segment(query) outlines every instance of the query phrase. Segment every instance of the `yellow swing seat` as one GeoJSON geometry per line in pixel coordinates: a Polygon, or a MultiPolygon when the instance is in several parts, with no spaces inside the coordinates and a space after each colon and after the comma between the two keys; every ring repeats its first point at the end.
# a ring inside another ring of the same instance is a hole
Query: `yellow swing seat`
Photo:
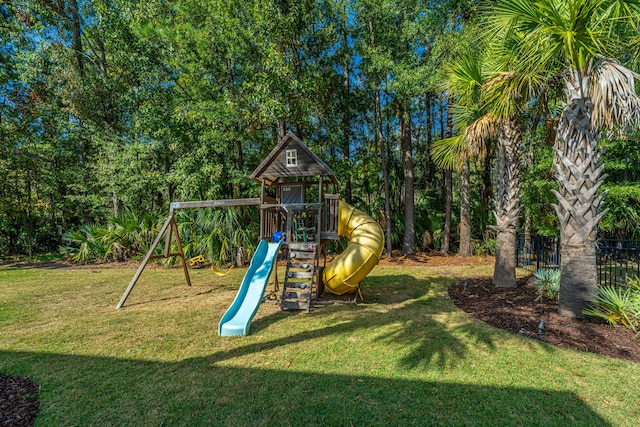
{"type": "Polygon", "coordinates": [[[230,267],[224,272],[219,270],[219,269],[212,265],[211,268],[211,269],[214,273],[215,274],[219,276],[225,276],[231,272],[234,268],[233,264],[231,267],[230,267]]]}

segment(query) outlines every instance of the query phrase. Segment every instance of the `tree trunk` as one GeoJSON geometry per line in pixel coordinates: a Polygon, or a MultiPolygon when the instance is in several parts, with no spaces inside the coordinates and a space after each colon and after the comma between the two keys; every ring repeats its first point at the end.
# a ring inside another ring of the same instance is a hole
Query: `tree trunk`
{"type": "Polygon", "coordinates": [[[74,54],[77,69],[81,75],[84,71],[82,40],[81,27],[81,23],[77,0],[71,0],[69,4],[70,14],[71,12],[72,30],[72,47],[74,54]]]}
{"type": "Polygon", "coordinates": [[[494,285],[501,287],[508,287],[513,288],[517,287],[516,276],[516,232],[515,228],[508,228],[498,232],[496,236],[496,254],[493,281],[494,285]]]}
{"type": "MultiPolygon", "coordinates": [[[[342,106],[343,110],[342,115],[343,141],[343,158],[347,166],[344,177],[345,183],[344,193],[346,202],[352,204],[352,180],[350,171],[351,167],[350,162],[351,123],[351,118],[350,109],[351,105],[350,98],[350,59],[348,53],[345,55],[343,67],[343,98],[342,106]]],[[[348,44],[347,23],[348,17],[347,17],[346,2],[343,6],[342,28],[341,32],[342,44],[346,50],[348,44]]]]}
{"type": "Polygon", "coordinates": [[[599,135],[591,127],[592,105],[588,97],[589,79],[581,79],[576,71],[572,71],[566,82],[565,92],[566,100],[558,125],[558,131],[556,137],[554,164],[560,191],[554,191],[559,203],[554,206],[560,222],[561,238],[561,277],[559,303],[559,313],[564,316],[576,318],[583,317],[582,311],[596,295],[597,277],[595,245],[599,223],[606,210],[600,211],[605,192],[598,194],[598,190],[604,181],[603,169],[600,165],[601,152],[598,147],[599,135]]]}
{"type": "Polygon", "coordinates": [[[118,196],[117,190],[113,188],[112,192],[112,196],[113,210],[114,217],[116,217],[119,215],[121,208],[121,202],[118,196]]]}
{"type": "Polygon", "coordinates": [[[390,194],[389,183],[386,159],[384,138],[382,130],[382,123],[380,99],[380,93],[378,89],[375,90],[375,110],[377,122],[377,132],[382,166],[385,200],[384,210],[386,231],[386,248],[388,257],[393,259],[392,248],[392,242],[391,238],[392,228],[392,223],[390,203],[390,194]]]}
{"type": "MultiPolygon", "coordinates": [[[[528,148],[528,152],[525,158],[525,167],[528,175],[530,174],[535,163],[535,147],[536,141],[535,136],[535,132],[538,126],[539,118],[534,123],[533,129],[530,131],[528,140],[529,144],[528,148]]],[[[524,210],[524,227],[523,231],[524,237],[524,249],[526,253],[531,250],[532,220],[532,213],[530,208],[526,207],[524,210]]]]}
{"type": "Polygon", "coordinates": [[[471,242],[471,226],[470,203],[470,174],[469,161],[468,159],[463,162],[462,169],[460,173],[460,242],[458,254],[461,257],[469,257],[472,255],[471,242]]]}
{"type": "Polygon", "coordinates": [[[503,120],[498,139],[496,165],[496,187],[494,204],[495,208],[494,214],[496,219],[496,226],[492,227],[496,230],[496,257],[493,282],[497,287],[516,287],[516,237],[517,223],[520,210],[520,171],[519,167],[521,135],[517,122],[513,119],[503,120]]]}
{"type": "Polygon", "coordinates": [[[400,125],[400,132],[404,183],[404,234],[402,251],[403,255],[407,255],[413,251],[416,244],[415,231],[415,217],[414,184],[413,161],[412,153],[411,122],[409,111],[404,107],[404,100],[401,100],[399,113],[400,125]]]}
{"type": "Polygon", "coordinates": [[[444,169],[445,195],[445,221],[443,229],[442,244],[440,252],[443,254],[449,253],[450,249],[451,224],[452,212],[452,203],[453,183],[452,185],[453,178],[451,169],[444,169]]]}
{"type": "MultiPolygon", "coordinates": [[[[445,219],[441,251],[442,254],[448,254],[450,249],[452,212],[453,194],[453,179],[452,170],[447,169],[444,171],[445,191],[445,219]]],[[[450,138],[452,135],[452,116],[450,113],[450,101],[447,101],[446,130],[444,133],[443,137],[450,138]]],[[[445,109],[441,108],[441,121],[445,121],[443,114],[445,109]]]]}
{"type": "Polygon", "coordinates": [[[480,227],[484,238],[487,238],[488,227],[491,220],[490,201],[492,198],[492,182],[491,177],[492,171],[493,157],[492,153],[494,151],[491,146],[491,141],[489,140],[487,144],[487,154],[483,160],[482,179],[481,197],[480,216],[480,227]]]}
{"type": "Polygon", "coordinates": [[[32,194],[31,181],[29,177],[27,177],[26,189],[27,195],[26,217],[27,227],[28,255],[29,259],[33,259],[33,253],[34,229],[33,225],[32,204],[32,194]]]}
{"type": "Polygon", "coordinates": [[[284,120],[279,120],[278,123],[278,141],[282,140],[286,135],[286,124],[284,120]]]}

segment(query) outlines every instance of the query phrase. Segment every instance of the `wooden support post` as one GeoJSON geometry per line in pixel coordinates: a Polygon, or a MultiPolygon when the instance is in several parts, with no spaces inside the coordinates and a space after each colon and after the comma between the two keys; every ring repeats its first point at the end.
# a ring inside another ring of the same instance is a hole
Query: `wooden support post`
{"type": "Polygon", "coordinates": [[[323,202],[323,180],[321,175],[319,179],[318,200],[318,205],[319,205],[318,209],[316,229],[316,236],[315,240],[319,245],[320,241],[320,237],[322,230],[322,226],[323,226],[322,222],[323,202]]]}
{"type": "Polygon", "coordinates": [[[187,266],[186,261],[183,250],[176,223],[173,217],[171,223],[171,228],[175,234],[178,248],[178,252],[182,261],[182,264],[185,277],[188,286],[191,286],[191,284],[187,266]]]}
{"type": "Polygon", "coordinates": [[[266,235],[265,228],[265,211],[263,206],[265,202],[265,184],[263,179],[261,186],[260,207],[260,234],[258,239],[259,241],[266,238],[265,233],[266,235]]]}
{"type": "MultiPolygon", "coordinates": [[[[163,257],[166,258],[170,257],[170,251],[172,232],[173,227],[169,227],[166,233],[165,245],[164,250],[163,257]]],[[[171,224],[175,224],[175,219],[174,212],[173,209],[170,213],[170,217],[172,218],[171,223],[171,224]]],[[[175,236],[178,236],[177,232],[175,236]]]]}
{"type": "Polygon", "coordinates": [[[286,212],[287,214],[285,230],[286,240],[289,243],[293,243],[292,236],[293,225],[292,224],[292,210],[291,208],[287,208],[286,212]]]}
{"type": "MultiPolygon", "coordinates": [[[[171,233],[170,224],[174,222],[173,211],[167,218],[156,238],[152,244],[149,250],[145,256],[136,273],[125,291],[115,309],[121,308],[132,290],[147,264],[162,237],[166,234],[165,233],[171,233]]],[[[170,240],[170,234],[169,235],[170,240]]]]}

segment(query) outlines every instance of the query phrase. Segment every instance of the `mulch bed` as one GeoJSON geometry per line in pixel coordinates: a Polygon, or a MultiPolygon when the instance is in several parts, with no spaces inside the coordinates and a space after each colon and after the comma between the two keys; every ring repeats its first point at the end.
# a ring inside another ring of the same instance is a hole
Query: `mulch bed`
{"type": "Polygon", "coordinates": [[[493,285],[491,277],[470,279],[453,285],[449,288],[449,295],[456,306],[477,318],[495,327],[560,346],[604,355],[613,358],[640,361],[640,337],[636,338],[636,333],[623,327],[613,327],[605,323],[589,319],[571,319],[562,317],[557,313],[558,307],[557,301],[544,297],[536,302],[537,290],[530,282],[530,278],[519,279],[517,288],[499,288],[493,285]],[[538,327],[541,320],[545,321],[543,334],[538,334],[538,327]]]}
{"type": "Polygon", "coordinates": [[[33,426],[39,410],[39,385],[28,378],[9,375],[0,374],[0,427],[10,426],[14,427],[33,426]]]}

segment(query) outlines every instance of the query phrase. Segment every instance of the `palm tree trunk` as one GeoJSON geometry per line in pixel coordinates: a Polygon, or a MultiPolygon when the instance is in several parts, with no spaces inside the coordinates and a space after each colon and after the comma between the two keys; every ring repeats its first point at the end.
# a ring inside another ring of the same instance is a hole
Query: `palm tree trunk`
{"type": "Polygon", "coordinates": [[[588,95],[589,83],[588,79],[581,79],[577,72],[573,71],[566,81],[565,92],[566,100],[560,119],[556,139],[554,163],[559,189],[555,194],[559,203],[554,206],[560,222],[561,244],[560,252],[561,260],[561,277],[559,303],[559,313],[564,316],[578,318],[583,317],[582,311],[596,295],[597,276],[595,247],[599,222],[606,210],[599,212],[605,192],[598,194],[598,190],[604,181],[603,168],[600,164],[601,153],[598,147],[599,134],[591,128],[592,105],[588,95]]]}
{"type": "Polygon", "coordinates": [[[471,226],[470,203],[470,175],[469,160],[467,159],[463,161],[462,169],[460,173],[460,243],[458,252],[458,256],[463,257],[469,257],[472,255],[471,244],[471,226]]]}
{"type": "Polygon", "coordinates": [[[520,196],[520,152],[521,134],[517,122],[513,119],[503,121],[498,138],[497,151],[495,210],[496,226],[492,227],[496,230],[496,256],[493,283],[499,287],[516,287],[516,236],[517,222],[520,210],[519,200],[520,196]]]}
{"type": "MultiPolygon", "coordinates": [[[[444,190],[445,194],[445,220],[443,230],[442,245],[440,251],[442,254],[446,254],[450,251],[451,229],[453,196],[453,177],[451,169],[445,169],[444,174],[444,180],[445,186],[444,190]]],[[[447,106],[446,125],[446,130],[444,133],[443,137],[451,138],[452,134],[453,123],[450,108],[451,103],[448,99],[447,106]]],[[[441,120],[444,121],[444,109],[441,107],[441,120]]]]}

